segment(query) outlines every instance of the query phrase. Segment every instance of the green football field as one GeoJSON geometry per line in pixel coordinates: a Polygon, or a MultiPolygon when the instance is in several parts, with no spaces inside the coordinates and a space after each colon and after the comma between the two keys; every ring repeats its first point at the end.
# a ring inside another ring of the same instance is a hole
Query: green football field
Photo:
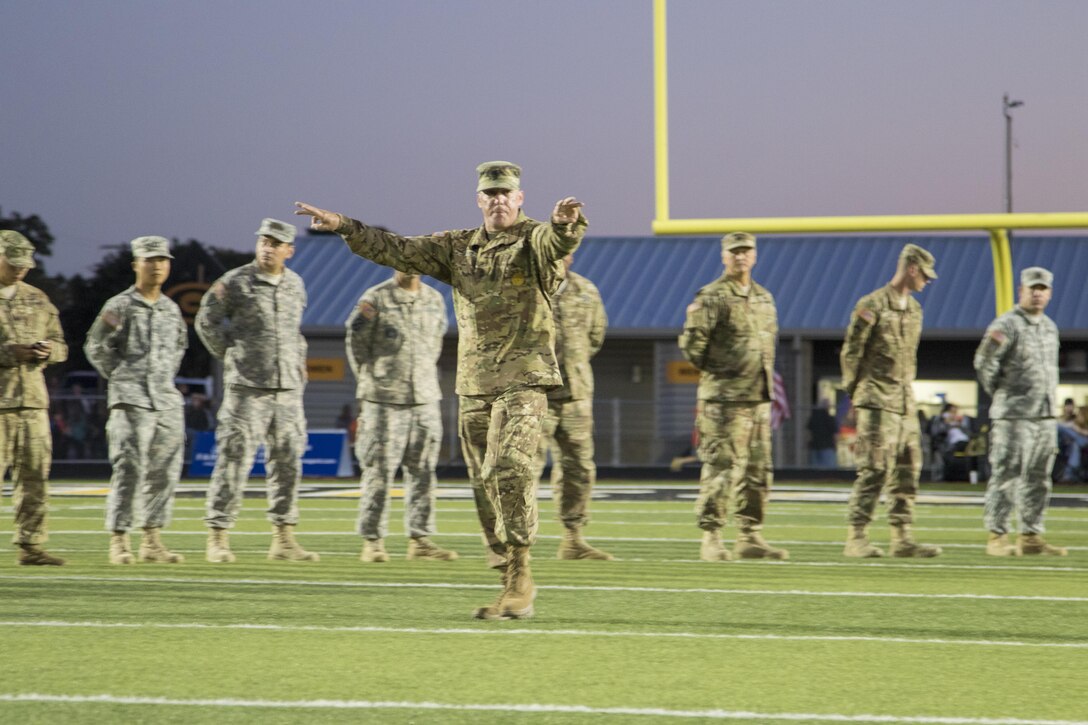
{"type": "MultiPolygon", "coordinates": [[[[980,501],[918,506],[918,538],[944,546],[945,554],[935,561],[842,559],[844,504],[776,499],[764,533],[791,551],[790,562],[700,563],[691,501],[608,500],[595,502],[589,540],[618,556],[614,562],[561,562],[554,559],[559,532],[550,502],[542,502],[540,542],[534,547],[533,571],[539,587],[536,616],[526,621],[480,622],[470,612],[496,598],[499,576],[486,568],[471,500],[440,500],[436,542],[462,552],[458,562],[405,562],[401,500],[392,502],[389,564],[360,564],[360,539],[353,532],[356,501],[343,498],[304,498],[298,540],[323,556],[319,563],[269,562],[264,558],[270,538],[260,499],[248,499],[232,541],[239,562],[216,566],[203,561],[202,499],[179,498],[165,542],[188,557],[183,565],[108,566],[103,497],[53,497],[50,548],[70,560],[65,568],[16,567],[13,553],[0,561],[0,723],[295,723],[299,722],[600,724],[727,720],[751,723],[903,722],[912,723],[1088,723],[1088,508],[1052,508],[1047,537],[1072,549],[1068,558],[995,559],[984,556],[980,501]]],[[[875,539],[886,543],[886,530],[878,525],[875,539]]]]}

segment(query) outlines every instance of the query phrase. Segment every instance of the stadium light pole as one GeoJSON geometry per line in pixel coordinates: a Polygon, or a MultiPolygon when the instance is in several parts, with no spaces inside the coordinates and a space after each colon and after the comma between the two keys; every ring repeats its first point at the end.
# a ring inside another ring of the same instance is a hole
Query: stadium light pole
{"type": "Polygon", "coordinates": [[[1023,101],[1017,100],[1010,101],[1009,94],[1005,93],[1003,97],[1003,114],[1005,118],[1005,213],[1012,213],[1013,209],[1012,184],[1012,118],[1011,109],[1024,105],[1023,101]]]}

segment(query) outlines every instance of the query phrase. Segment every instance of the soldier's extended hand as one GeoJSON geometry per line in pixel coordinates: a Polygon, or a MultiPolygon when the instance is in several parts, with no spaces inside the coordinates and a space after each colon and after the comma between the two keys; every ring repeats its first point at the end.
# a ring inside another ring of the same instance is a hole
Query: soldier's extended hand
{"type": "Polygon", "coordinates": [[[295,215],[305,215],[311,217],[310,228],[314,230],[326,232],[335,232],[339,227],[342,221],[341,215],[337,213],[315,207],[306,203],[298,202],[294,202],[297,208],[294,212],[295,215]]]}
{"type": "Polygon", "coordinates": [[[551,218],[552,222],[558,224],[572,223],[577,221],[579,215],[579,211],[584,205],[574,197],[566,197],[557,202],[553,210],[551,218]]]}

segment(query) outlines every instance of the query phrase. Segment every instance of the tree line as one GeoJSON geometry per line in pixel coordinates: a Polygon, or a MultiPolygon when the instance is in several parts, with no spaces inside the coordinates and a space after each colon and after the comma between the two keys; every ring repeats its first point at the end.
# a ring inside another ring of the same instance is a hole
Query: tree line
{"type": "MultiPolygon", "coordinates": [[[[35,214],[24,216],[16,212],[5,214],[0,207],[0,229],[18,230],[36,247],[38,265],[27,274],[26,282],[43,290],[58,309],[69,352],[68,362],[49,369],[49,376],[63,376],[67,371],[92,369],[82,350],[86,336],[99,311],[107,300],[132,285],[135,277],[131,265],[133,258],[127,243],[120,243],[97,263],[89,277],[78,274],[71,276],[49,274],[47,268],[55,240],[45,221],[35,214]]],[[[195,333],[192,322],[204,292],[223,272],[251,261],[253,253],[213,247],[192,239],[182,242],[175,238],[170,246],[174,258],[170,276],[163,291],[178,303],[189,326],[189,347],[178,374],[185,377],[205,377],[212,373],[211,357],[195,333]]]]}

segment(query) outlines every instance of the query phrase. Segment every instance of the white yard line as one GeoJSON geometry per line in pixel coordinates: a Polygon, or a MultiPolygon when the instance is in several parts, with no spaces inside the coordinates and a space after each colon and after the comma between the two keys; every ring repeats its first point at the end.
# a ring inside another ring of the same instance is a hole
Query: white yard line
{"type": "Polygon", "coordinates": [[[230,698],[190,699],[138,696],[120,696],[107,694],[75,695],[32,693],[0,693],[0,702],[24,702],[209,707],[301,709],[467,711],[502,713],[531,713],[639,716],[755,721],[800,721],[878,723],[907,723],[919,725],[1088,725],[1088,721],[1074,720],[938,716],[885,715],[866,714],[852,715],[833,713],[785,713],[738,711],[718,709],[680,710],[662,708],[612,707],[597,707],[585,705],[529,703],[448,703],[432,702],[348,700],[279,700],[230,698]]]}
{"type": "MultiPolygon", "coordinates": [[[[977,593],[926,593],[892,592],[747,589],[735,589],[698,587],[690,588],[574,585],[553,584],[537,587],[544,591],[581,591],[680,594],[713,594],[743,596],[831,597],[954,600],[972,600],[1050,602],[1088,602],[1088,597],[1033,595],[1008,595],[977,593]]],[[[115,576],[108,577],[85,575],[20,575],[0,574],[0,580],[14,580],[40,582],[73,581],[108,583],[130,583],[134,582],[176,584],[263,586],[295,586],[343,588],[474,590],[494,590],[496,585],[441,582],[374,582],[291,579],[247,579],[115,576]]]]}
{"type": "MultiPolygon", "coordinates": [[[[602,536],[590,535],[593,541],[635,542],[648,543],[671,543],[698,544],[699,539],[694,537],[640,537],[602,536]]],[[[784,540],[775,538],[774,543],[782,545],[823,546],[842,547],[842,541],[784,540]]],[[[357,533],[347,528],[339,531],[311,531],[304,528],[297,531],[298,537],[329,536],[347,536],[358,537],[357,533]]],[[[103,536],[106,532],[102,530],[52,530],[51,535],[86,535],[103,536]]],[[[481,534],[468,532],[435,533],[435,538],[470,538],[479,540],[481,534]]],[[[945,548],[960,548],[981,549],[984,545],[980,543],[958,543],[934,542],[945,548]]],[[[232,529],[229,536],[254,536],[269,537],[270,533],[266,531],[240,531],[232,529]]],[[[207,536],[207,531],[178,531],[170,530],[168,536],[207,536]]],[[[560,540],[562,535],[537,535],[538,540],[560,540]]],[[[1088,550],[1086,546],[1068,546],[1069,551],[1088,550]]],[[[925,529],[915,529],[924,535],[925,529]]]]}
{"type": "Polygon", "coordinates": [[[1068,649],[1088,649],[1088,643],[1052,642],[1036,642],[1016,640],[987,640],[824,635],[728,634],[720,633],[615,631],[601,630],[505,628],[502,624],[496,629],[485,625],[478,628],[426,628],[404,627],[290,625],[265,624],[151,623],[40,620],[23,621],[0,621],[0,627],[83,628],[87,629],[218,630],[265,631],[280,632],[439,635],[538,636],[707,640],[778,641],[805,642],[866,642],[888,644],[979,646],[984,647],[1030,647],[1068,649]]]}

